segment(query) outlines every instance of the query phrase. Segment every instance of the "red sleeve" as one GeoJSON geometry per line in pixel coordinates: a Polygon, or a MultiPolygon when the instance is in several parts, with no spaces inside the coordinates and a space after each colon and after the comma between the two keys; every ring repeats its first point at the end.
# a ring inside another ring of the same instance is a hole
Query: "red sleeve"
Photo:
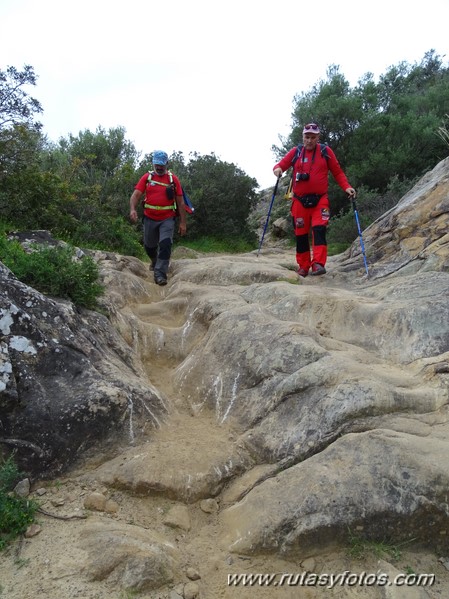
{"type": "Polygon", "coordinates": [[[336,157],[332,149],[328,145],[327,152],[329,157],[328,162],[328,167],[336,182],[340,187],[344,191],[351,186],[336,157]]]}
{"type": "Polygon", "coordinates": [[[282,172],[284,172],[290,168],[292,164],[292,162],[296,152],[296,147],[294,147],[273,167],[273,170],[279,167],[281,168],[282,172]]]}
{"type": "Polygon", "coordinates": [[[149,173],[148,172],[144,174],[135,186],[134,190],[138,190],[142,193],[145,193],[146,188],[146,184],[149,176],[149,173]]]}

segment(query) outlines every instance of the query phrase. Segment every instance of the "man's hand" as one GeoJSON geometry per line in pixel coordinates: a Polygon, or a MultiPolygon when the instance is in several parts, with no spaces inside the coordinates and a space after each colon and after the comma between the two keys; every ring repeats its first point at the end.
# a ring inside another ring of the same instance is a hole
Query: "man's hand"
{"type": "Polygon", "coordinates": [[[130,219],[133,223],[137,222],[138,217],[136,209],[143,196],[142,192],[138,191],[140,190],[135,189],[132,194],[130,200],[130,219]]]}
{"type": "Polygon", "coordinates": [[[274,175],[279,179],[281,177],[282,173],[282,169],[279,167],[277,167],[277,168],[273,170],[274,175]]]}
{"type": "Polygon", "coordinates": [[[355,199],[356,195],[356,192],[354,188],[350,187],[345,190],[345,191],[351,199],[355,199]]]}

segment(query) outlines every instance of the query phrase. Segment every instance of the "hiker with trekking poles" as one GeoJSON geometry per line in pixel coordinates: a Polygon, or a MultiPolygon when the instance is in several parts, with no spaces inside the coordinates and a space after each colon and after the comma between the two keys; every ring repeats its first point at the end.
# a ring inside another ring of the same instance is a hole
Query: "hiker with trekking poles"
{"type": "Polygon", "coordinates": [[[130,220],[134,223],[138,220],[137,207],[139,203],[143,201],[144,248],[151,261],[150,270],[154,270],[154,280],[157,285],[166,285],[175,227],[176,219],[179,215],[179,233],[182,237],[186,232],[186,210],[184,202],[183,192],[179,178],[168,170],[168,156],[166,152],[160,151],[154,151],[152,157],[153,170],[143,175],[136,185],[130,199],[130,220]]]}
{"type": "Polygon", "coordinates": [[[350,199],[354,202],[356,194],[355,190],[349,183],[332,149],[324,144],[319,144],[320,130],[316,123],[305,124],[303,131],[303,143],[292,149],[273,167],[274,174],[277,178],[276,187],[283,172],[293,166],[292,181],[292,199],[291,212],[296,240],[296,261],[298,265],[297,274],[304,279],[311,272],[311,276],[318,276],[326,273],[327,250],[326,231],[330,216],[330,211],[328,193],[328,176],[329,170],[337,184],[347,193],[350,199]],[[309,236],[310,229],[312,234],[312,252],[310,247],[309,236]]]}

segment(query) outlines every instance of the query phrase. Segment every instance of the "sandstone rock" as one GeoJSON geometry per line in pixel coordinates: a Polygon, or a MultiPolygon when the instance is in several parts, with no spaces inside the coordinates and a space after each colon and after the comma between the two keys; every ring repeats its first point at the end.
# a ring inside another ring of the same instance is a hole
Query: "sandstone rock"
{"type": "Polygon", "coordinates": [[[179,528],[186,531],[190,530],[191,526],[190,514],[188,509],[186,506],[178,505],[174,505],[169,511],[163,520],[164,524],[173,528],[179,528]]]}
{"type": "MultiPolygon", "coordinates": [[[[428,268],[432,271],[449,271],[449,238],[447,232],[449,205],[449,158],[446,158],[427,174],[399,201],[397,205],[379,218],[363,232],[364,240],[372,277],[376,279],[408,268],[408,273],[422,271],[428,268]]],[[[362,269],[360,244],[356,242],[342,257],[341,266],[348,268],[355,268],[357,259],[362,269]]]]}
{"type": "Polygon", "coordinates": [[[316,562],[314,558],[307,558],[301,562],[301,566],[305,571],[314,572],[316,567],[316,562]]]}
{"type": "Polygon", "coordinates": [[[219,506],[217,500],[212,498],[208,498],[203,500],[200,502],[200,507],[203,512],[211,514],[216,513],[218,512],[219,506]]]}
{"type": "Polygon", "coordinates": [[[449,558],[445,557],[442,557],[441,559],[440,557],[438,561],[443,564],[443,565],[449,572],[449,558]]]}
{"type": "Polygon", "coordinates": [[[152,531],[144,530],[138,527],[111,521],[107,523],[96,520],[91,520],[82,531],[80,541],[88,556],[85,566],[85,574],[91,580],[105,580],[124,589],[139,592],[143,592],[159,588],[170,583],[174,580],[175,575],[179,575],[179,553],[172,544],[152,531]]]}
{"type": "Polygon", "coordinates": [[[114,487],[129,489],[138,494],[156,494],[185,503],[191,503],[218,493],[225,483],[235,475],[245,470],[245,465],[252,462],[246,451],[238,446],[234,441],[230,441],[225,427],[218,429],[212,418],[209,427],[205,428],[203,420],[192,418],[187,429],[182,419],[172,418],[161,434],[161,439],[159,443],[145,444],[136,452],[135,448],[125,451],[118,457],[104,463],[95,471],[95,479],[114,487]],[[172,466],[176,455],[176,467],[172,466]]]}
{"type": "Polygon", "coordinates": [[[140,378],[142,373],[140,361],[114,329],[106,317],[91,311],[78,311],[71,303],[47,297],[18,281],[6,267],[0,263],[0,393],[2,408],[0,415],[1,433],[0,443],[16,450],[19,467],[36,476],[43,472],[47,476],[64,471],[77,457],[78,453],[111,436],[117,441],[132,438],[138,430],[139,415],[145,412],[145,420],[153,426],[159,426],[167,408],[159,392],[140,378]]]}
{"type": "MultiPolygon", "coordinates": [[[[442,487],[434,482],[448,479],[444,464],[421,449],[424,438],[430,450],[445,456],[448,391],[445,369],[449,347],[449,273],[432,261],[414,263],[412,272],[402,260],[364,280],[356,270],[362,268],[356,240],[352,254],[331,259],[329,277],[292,284],[297,278],[279,254],[185,259],[173,262],[171,281],[162,301],[136,305],[117,321],[124,337],[134,337],[136,353],[173,367],[173,390],[179,405],[193,414],[187,430],[175,420],[161,438],[103,464],[94,475],[104,484],[128,489],[143,494],[161,494],[187,503],[217,495],[228,485],[224,496],[229,507],[221,514],[230,534],[226,541],[234,552],[267,552],[308,555],[324,543],[342,541],[347,528],[361,526],[365,533],[372,536],[384,521],[388,530],[426,537],[426,522],[442,528],[442,487]],[[376,481],[391,480],[391,456],[406,474],[414,467],[429,489],[413,486],[414,478],[394,478],[391,495],[376,481]],[[375,451],[375,476],[368,466],[357,461],[364,451],[375,451]],[[215,435],[212,443],[201,424],[208,416],[215,435]],[[410,501],[402,501],[399,512],[395,484],[410,501]],[[183,449],[176,454],[176,470],[170,466],[175,446],[183,449]],[[331,495],[323,482],[332,476],[331,495]],[[411,457],[422,453],[422,459],[410,463],[411,457]],[[315,515],[308,523],[307,508],[315,515]],[[350,497],[355,509],[346,508],[350,497]]],[[[444,249],[443,207],[436,221],[426,227],[440,258],[444,249]]],[[[416,253],[423,244],[416,239],[404,244],[404,251],[416,253]]],[[[385,260],[395,260],[397,250],[384,248],[385,260]]],[[[446,174],[437,168],[434,176],[441,177],[436,186],[444,187],[446,174]]],[[[420,201],[420,194],[415,190],[412,203],[420,201]]]]}
{"type": "Polygon", "coordinates": [[[66,499],[59,497],[51,500],[51,505],[55,507],[60,507],[64,506],[65,502],[65,500],[66,499]]]}
{"type": "MultiPolygon", "coordinates": [[[[424,588],[411,584],[399,586],[395,584],[383,585],[380,587],[382,599],[428,599],[431,597],[424,588]]],[[[389,563],[384,560],[378,560],[379,571],[388,576],[388,580],[392,583],[399,577],[401,582],[403,581],[404,573],[399,570],[389,563]]],[[[415,579],[416,575],[410,575],[410,582],[415,579]]]]}
{"type": "Polygon", "coordinates": [[[119,505],[116,501],[109,499],[108,499],[105,504],[104,510],[108,513],[113,514],[117,513],[119,509],[119,505]]]}
{"type": "Polygon", "coordinates": [[[189,582],[185,584],[184,591],[184,599],[196,599],[199,595],[199,586],[194,582],[189,582]]]}
{"type": "Polygon", "coordinates": [[[30,491],[30,480],[27,478],[19,482],[14,488],[14,492],[17,496],[22,497],[26,497],[29,495],[30,491]]]}
{"type": "Polygon", "coordinates": [[[276,238],[283,238],[289,236],[291,236],[292,232],[292,223],[285,218],[279,218],[274,220],[272,224],[272,235],[276,238]]]}
{"type": "Polygon", "coordinates": [[[200,579],[201,577],[199,573],[195,568],[189,567],[188,567],[186,571],[186,575],[190,580],[194,581],[200,579]]]}
{"type": "Polygon", "coordinates": [[[38,524],[32,523],[27,529],[24,534],[25,538],[31,538],[35,536],[41,532],[42,528],[38,524]]]}
{"type": "Polygon", "coordinates": [[[422,437],[378,429],[364,433],[348,434],[331,444],[327,449],[303,462],[291,467],[257,486],[241,502],[221,512],[229,534],[229,545],[232,551],[242,553],[278,552],[285,555],[314,556],[318,548],[331,547],[340,542],[346,542],[348,530],[362,524],[366,538],[376,538],[380,530],[385,538],[407,540],[415,536],[430,544],[446,522],[446,490],[449,483],[449,443],[446,430],[440,438],[422,437]]]}
{"type": "Polygon", "coordinates": [[[97,492],[93,492],[88,495],[84,500],[84,508],[87,509],[97,511],[105,511],[106,504],[107,500],[103,494],[97,492]]]}

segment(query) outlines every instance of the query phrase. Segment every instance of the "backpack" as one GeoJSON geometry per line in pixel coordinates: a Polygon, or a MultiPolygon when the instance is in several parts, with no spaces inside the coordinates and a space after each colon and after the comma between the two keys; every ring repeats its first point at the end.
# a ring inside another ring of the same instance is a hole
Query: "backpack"
{"type": "MultiPolygon", "coordinates": [[[[284,196],[285,200],[292,200],[293,196],[292,188],[293,184],[293,170],[292,175],[290,181],[288,189],[284,196]]],[[[302,143],[297,146],[295,154],[292,160],[291,165],[293,167],[300,155],[304,146],[302,143]]],[[[320,143],[321,156],[329,160],[329,155],[327,151],[328,146],[324,143],[320,143]]]]}
{"type": "MultiPolygon", "coordinates": [[[[194,210],[195,210],[190,199],[186,193],[183,188],[183,196],[185,207],[186,212],[189,214],[193,214],[194,210]]],[[[173,175],[171,171],[166,171],[169,176],[170,183],[167,184],[154,181],[153,184],[157,184],[166,187],[172,187],[174,190],[173,175]]],[[[152,179],[153,171],[149,171],[148,177],[146,185],[148,186],[152,179]]],[[[177,206],[176,209],[177,212],[177,206]]]]}
{"type": "Polygon", "coordinates": [[[185,207],[186,212],[189,214],[193,214],[195,210],[189,197],[183,189],[183,196],[185,207]]]}

